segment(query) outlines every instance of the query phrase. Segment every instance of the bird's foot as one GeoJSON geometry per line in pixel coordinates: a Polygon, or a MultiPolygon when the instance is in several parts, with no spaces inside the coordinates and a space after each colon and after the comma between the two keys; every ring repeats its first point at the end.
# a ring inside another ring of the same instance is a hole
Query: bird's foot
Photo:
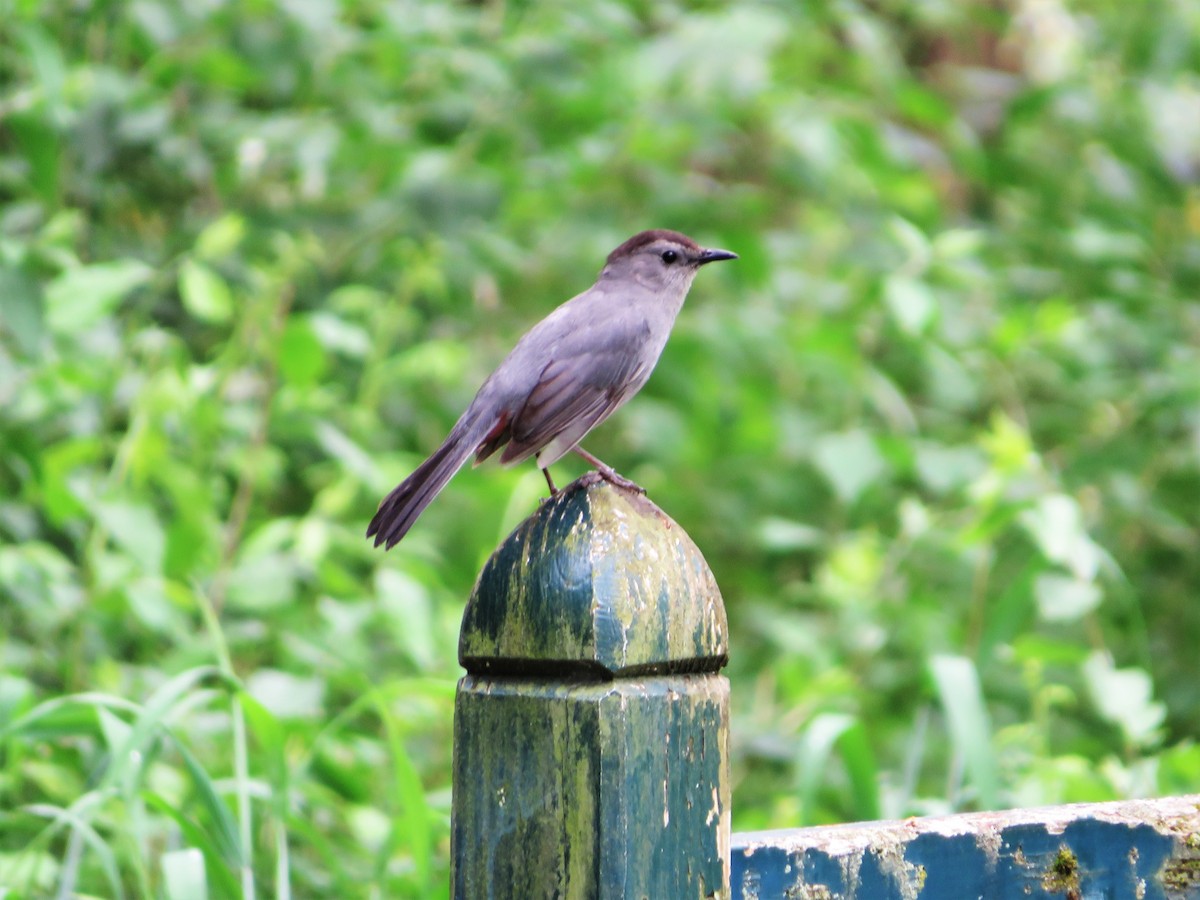
{"type": "Polygon", "coordinates": [[[646,491],[641,486],[619,474],[612,468],[579,446],[575,446],[574,452],[594,467],[601,478],[619,488],[644,495],[646,491]]]}
{"type": "Polygon", "coordinates": [[[611,468],[605,465],[597,467],[597,472],[601,478],[617,487],[629,491],[644,495],[646,494],[646,490],[635,482],[621,475],[611,468]]]}

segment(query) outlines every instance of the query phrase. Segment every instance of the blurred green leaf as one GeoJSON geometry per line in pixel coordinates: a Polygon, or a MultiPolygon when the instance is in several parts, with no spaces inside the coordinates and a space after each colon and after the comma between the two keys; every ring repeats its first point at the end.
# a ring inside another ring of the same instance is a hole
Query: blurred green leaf
{"type": "Polygon", "coordinates": [[[231,868],[240,867],[244,859],[244,852],[237,826],[211,777],[194,755],[184,745],[176,745],[194,787],[198,805],[204,812],[211,829],[205,835],[211,835],[223,861],[231,868]]]}
{"type": "Polygon", "coordinates": [[[26,679],[7,673],[0,673],[0,731],[6,728],[11,721],[27,707],[33,696],[33,687],[26,679]]]}
{"type": "Polygon", "coordinates": [[[1022,515],[1021,520],[1033,536],[1048,559],[1069,569],[1078,579],[1086,581],[1096,577],[1105,556],[1086,533],[1078,505],[1072,498],[1062,495],[1049,495],[1042,498],[1035,507],[1022,515]]]}
{"type": "Polygon", "coordinates": [[[998,798],[997,766],[991,743],[991,728],[977,672],[973,663],[968,658],[937,654],[929,660],[929,665],[942,707],[946,715],[949,733],[955,751],[965,765],[970,784],[979,795],[979,802],[986,808],[994,808],[998,798]]]}
{"type": "Polygon", "coordinates": [[[194,847],[164,852],[161,862],[164,886],[164,900],[207,900],[209,895],[203,853],[194,847]]]}
{"type": "Polygon", "coordinates": [[[915,460],[917,471],[923,483],[932,491],[942,493],[964,485],[983,474],[986,464],[980,452],[974,447],[940,445],[922,440],[915,445],[915,460]]]}
{"type": "Polygon", "coordinates": [[[180,293],[184,306],[192,316],[202,321],[215,324],[227,323],[233,315],[233,298],[227,283],[212,269],[202,263],[192,260],[186,260],[180,269],[179,284],[180,293]]]}
{"type": "Polygon", "coordinates": [[[1096,584],[1065,576],[1051,573],[1039,574],[1033,584],[1041,616],[1048,621],[1074,621],[1093,611],[1101,601],[1101,591],[1096,584]]]}
{"type": "Polygon", "coordinates": [[[433,633],[434,620],[429,593],[423,584],[405,573],[389,569],[377,570],[375,589],[395,640],[422,671],[433,667],[437,642],[433,633]]]}
{"type": "Polygon", "coordinates": [[[854,718],[846,714],[823,713],[813,718],[805,729],[798,746],[796,764],[800,778],[801,807],[807,820],[811,821],[813,805],[817,791],[824,782],[829,758],[836,744],[848,731],[856,726],[854,718]]]}
{"type": "Polygon", "coordinates": [[[65,271],[46,286],[46,322],[54,332],[61,335],[82,334],[113,313],[121,301],[136,288],[146,283],[151,278],[152,270],[141,262],[130,259],[75,268],[65,271]]]}
{"type": "Polygon", "coordinates": [[[289,673],[261,668],[247,680],[246,689],[251,696],[277,719],[298,718],[317,718],[324,710],[325,683],[319,679],[298,677],[289,673]]]}
{"type": "Polygon", "coordinates": [[[924,331],[936,311],[936,302],[933,294],[928,285],[916,279],[901,275],[893,275],[886,279],[884,286],[884,299],[893,317],[901,329],[910,334],[918,334],[924,331]]]}
{"type": "Polygon", "coordinates": [[[316,383],[326,371],[326,360],[323,348],[307,319],[292,317],[288,322],[283,332],[280,344],[279,367],[285,380],[299,387],[307,387],[316,383]]]}
{"type": "Polygon", "coordinates": [[[825,435],[818,439],[813,449],[813,460],[817,467],[831,484],[840,499],[846,503],[854,501],[864,489],[875,481],[885,471],[885,463],[871,436],[864,430],[854,430],[846,432],[825,435]]]}
{"type": "Polygon", "coordinates": [[[165,543],[165,535],[155,511],[147,505],[124,500],[106,500],[93,500],[91,506],[100,525],[109,532],[115,543],[137,562],[145,572],[154,573],[161,572],[165,543]]]}
{"type": "Polygon", "coordinates": [[[0,883],[8,889],[20,890],[24,889],[48,892],[58,880],[62,861],[50,853],[27,850],[19,852],[0,852],[0,883]]]}
{"type": "Polygon", "coordinates": [[[60,46],[49,33],[31,21],[18,26],[22,45],[31,66],[40,95],[38,99],[45,105],[49,118],[59,124],[64,113],[64,88],[67,76],[67,66],[60,46]]]}
{"type": "Polygon", "coordinates": [[[1104,719],[1120,728],[1130,743],[1143,746],[1157,743],[1161,738],[1159,730],[1167,713],[1162,704],[1153,700],[1153,687],[1149,674],[1140,668],[1115,669],[1110,658],[1104,652],[1094,652],[1083,667],[1093,702],[1104,719]]]}
{"type": "Polygon", "coordinates": [[[38,282],[22,270],[0,268],[0,335],[7,333],[12,337],[20,351],[27,356],[37,355],[45,328],[42,291],[38,282]]]}
{"type": "Polygon", "coordinates": [[[115,752],[125,745],[129,739],[132,729],[127,723],[106,708],[98,706],[95,710],[102,734],[110,752],[115,752]]]}
{"type": "Polygon", "coordinates": [[[230,213],[218,218],[208,225],[199,235],[196,240],[196,254],[198,258],[208,261],[220,259],[232,253],[245,239],[247,231],[246,221],[241,215],[230,213]]]}
{"type": "Polygon", "coordinates": [[[282,554],[269,553],[263,556],[242,560],[236,564],[229,576],[228,589],[229,603],[241,609],[265,611],[290,602],[294,599],[296,575],[293,562],[282,554]]]}
{"type": "Polygon", "coordinates": [[[87,505],[71,489],[71,477],[90,463],[97,463],[103,460],[105,451],[104,443],[98,436],[90,435],[62,440],[55,445],[46,449],[42,457],[42,502],[47,516],[53,521],[60,524],[69,518],[84,513],[87,505]]]}
{"type": "Polygon", "coordinates": [[[96,858],[107,882],[107,889],[119,900],[125,896],[120,880],[116,854],[87,818],[93,805],[90,797],[86,796],[70,808],[64,808],[45,803],[30,804],[24,808],[26,812],[49,820],[54,829],[70,830],[72,839],[81,841],[96,858]]]}
{"type": "Polygon", "coordinates": [[[764,547],[777,551],[790,551],[813,548],[820,545],[824,536],[821,530],[810,525],[778,518],[769,518],[760,523],[758,531],[759,540],[764,547]]]}

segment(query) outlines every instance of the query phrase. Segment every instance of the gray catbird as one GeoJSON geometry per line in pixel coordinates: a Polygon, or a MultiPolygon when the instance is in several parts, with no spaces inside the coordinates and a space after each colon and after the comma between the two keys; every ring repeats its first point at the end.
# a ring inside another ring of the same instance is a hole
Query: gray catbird
{"type": "Polygon", "coordinates": [[[501,463],[514,463],[535,455],[553,495],[555,489],[546,468],[572,449],[595,467],[603,478],[624,488],[639,488],[578,446],[579,441],[641,388],[654,368],[699,267],[709,262],[738,258],[726,250],[701,248],[687,236],[670,230],[651,230],[637,234],[613,250],[593,287],[563,304],[529,331],[485,382],[441,446],[383,500],[366,534],[389,549],[402,539],[421,513],[471,455],[478,464],[502,447],[501,463]]]}

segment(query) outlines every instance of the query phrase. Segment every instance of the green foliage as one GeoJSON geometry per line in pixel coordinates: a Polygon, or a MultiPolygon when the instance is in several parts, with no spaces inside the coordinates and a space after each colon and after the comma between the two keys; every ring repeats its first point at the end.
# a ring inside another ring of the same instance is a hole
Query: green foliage
{"type": "Polygon", "coordinates": [[[1200,484],[1200,15],[1181,0],[979,3],[922,2],[475,4],[453,2],[77,3],[0,0],[0,893],[13,898],[75,892],[121,896],[440,896],[447,878],[450,727],[460,609],[483,559],[540,495],[535,471],[486,468],[457,479],[392,555],[374,552],[361,536],[377,499],[439,442],[474,389],[524,328],[590,281],[606,251],[641,227],[675,227],[742,257],[700,279],[651,384],[588,446],[644,486],[702,547],[726,594],[733,637],[735,828],[1195,790],[1200,768],[1194,650],[1200,631],[1197,500],[1200,484]]]}

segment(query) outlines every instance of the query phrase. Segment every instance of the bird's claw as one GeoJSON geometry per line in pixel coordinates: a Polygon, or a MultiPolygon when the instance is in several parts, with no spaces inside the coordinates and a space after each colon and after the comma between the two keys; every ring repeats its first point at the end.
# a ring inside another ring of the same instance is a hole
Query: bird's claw
{"type": "Polygon", "coordinates": [[[637,493],[642,495],[646,495],[646,489],[635,482],[621,475],[611,468],[605,467],[603,468],[598,468],[597,471],[601,478],[619,488],[637,493]]]}

